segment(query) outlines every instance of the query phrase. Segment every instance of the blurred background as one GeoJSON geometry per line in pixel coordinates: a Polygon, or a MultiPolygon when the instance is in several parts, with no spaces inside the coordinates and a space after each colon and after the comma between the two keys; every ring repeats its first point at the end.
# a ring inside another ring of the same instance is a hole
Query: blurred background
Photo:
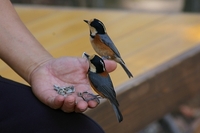
{"type": "Polygon", "coordinates": [[[200,0],[10,0],[14,3],[27,4],[33,4],[52,5],[56,5],[67,6],[78,7],[97,8],[108,8],[121,9],[125,9],[137,11],[159,12],[182,12],[180,11],[189,12],[199,12],[200,10],[200,0]]]}
{"type": "MultiPolygon", "coordinates": [[[[176,13],[180,12],[191,13],[195,13],[200,12],[200,0],[11,0],[13,3],[18,4],[31,4],[35,5],[56,6],[78,7],[85,8],[96,8],[107,9],[124,10],[128,10],[137,12],[141,12],[164,13],[176,13]]],[[[177,107],[177,110],[169,114],[168,114],[158,121],[156,121],[150,124],[145,128],[138,133],[188,133],[192,131],[191,127],[200,122],[200,108],[199,104],[200,100],[200,95],[197,99],[192,99],[185,104],[179,107],[177,107]],[[174,127],[169,127],[170,123],[173,123],[177,125],[180,130],[180,132],[175,132],[169,130],[171,129],[168,128],[172,128],[174,127]]]]}

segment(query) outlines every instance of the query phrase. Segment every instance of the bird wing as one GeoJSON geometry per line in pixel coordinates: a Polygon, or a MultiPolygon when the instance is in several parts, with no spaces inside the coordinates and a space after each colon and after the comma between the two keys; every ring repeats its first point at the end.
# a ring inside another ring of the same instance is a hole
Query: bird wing
{"type": "Polygon", "coordinates": [[[121,56],[118,50],[110,38],[107,34],[97,34],[99,35],[101,39],[104,43],[105,44],[112,49],[112,50],[117,56],[117,57],[121,58],[121,56]]]}
{"type": "Polygon", "coordinates": [[[105,96],[106,98],[110,100],[110,102],[116,106],[119,106],[119,104],[116,98],[116,92],[114,95],[113,92],[109,91],[112,89],[107,87],[108,86],[102,85],[97,88],[98,89],[102,90],[102,92],[105,96]]]}
{"type": "Polygon", "coordinates": [[[109,75],[106,77],[100,75],[96,73],[90,72],[88,74],[91,84],[95,87],[96,90],[95,90],[99,95],[103,95],[106,98],[110,100],[110,102],[118,106],[119,104],[117,100],[116,99],[116,94],[111,80],[109,75]]]}

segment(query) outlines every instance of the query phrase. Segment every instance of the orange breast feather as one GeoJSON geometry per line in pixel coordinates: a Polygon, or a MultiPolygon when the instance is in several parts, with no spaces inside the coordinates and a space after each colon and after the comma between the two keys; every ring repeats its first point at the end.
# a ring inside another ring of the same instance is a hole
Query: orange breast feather
{"type": "Polygon", "coordinates": [[[95,36],[95,37],[91,42],[94,49],[100,56],[105,56],[106,57],[110,56],[111,58],[111,60],[114,56],[115,55],[113,51],[105,44],[104,44],[98,35],[95,36]]]}

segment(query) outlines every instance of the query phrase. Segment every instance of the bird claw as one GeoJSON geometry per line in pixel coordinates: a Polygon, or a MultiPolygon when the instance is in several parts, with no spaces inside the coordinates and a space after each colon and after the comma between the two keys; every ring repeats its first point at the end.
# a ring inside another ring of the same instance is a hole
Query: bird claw
{"type": "Polygon", "coordinates": [[[78,96],[83,98],[83,100],[87,102],[91,100],[95,100],[99,105],[100,101],[99,99],[102,98],[98,95],[95,95],[86,91],[84,92],[78,92],[77,94],[78,96]]]}

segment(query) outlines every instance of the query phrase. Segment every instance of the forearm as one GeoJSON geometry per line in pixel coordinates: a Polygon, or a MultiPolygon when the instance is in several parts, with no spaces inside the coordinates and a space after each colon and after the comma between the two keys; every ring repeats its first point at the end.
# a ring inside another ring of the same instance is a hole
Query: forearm
{"type": "Polygon", "coordinates": [[[40,44],[32,35],[27,29],[21,21],[9,0],[2,0],[0,6],[0,17],[1,15],[0,24],[0,58],[2,59],[14,70],[23,78],[28,82],[30,82],[29,79],[30,74],[39,66],[48,60],[52,58],[52,57],[40,44]]]}

